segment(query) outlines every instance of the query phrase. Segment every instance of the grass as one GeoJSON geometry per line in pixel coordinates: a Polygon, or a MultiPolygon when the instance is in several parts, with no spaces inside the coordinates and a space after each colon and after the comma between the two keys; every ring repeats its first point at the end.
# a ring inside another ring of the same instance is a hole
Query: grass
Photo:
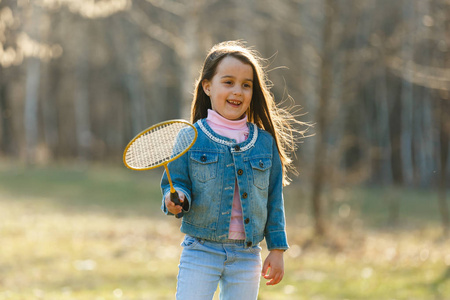
{"type": "MultiPolygon", "coordinates": [[[[0,299],[96,300],[119,299],[174,299],[177,269],[182,235],[178,230],[179,220],[165,216],[160,212],[159,171],[135,172],[123,169],[94,167],[85,169],[70,167],[38,168],[28,169],[2,164],[0,168],[0,299]]],[[[320,299],[450,299],[450,241],[441,235],[436,205],[437,197],[433,191],[420,190],[365,188],[343,189],[328,197],[332,200],[328,206],[330,224],[327,238],[313,239],[307,193],[300,187],[293,186],[286,189],[286,201],[289,239],[291,248],[285,255],[286,274],[281,284],[267,288],[262,280],[259,300],[320,299]],[[400,204],[399,226],[391,228],[388,206],[390,199],[397,199],[400,204]]],[[[264,249],[263,258],[268,254],[264,249]]]]}

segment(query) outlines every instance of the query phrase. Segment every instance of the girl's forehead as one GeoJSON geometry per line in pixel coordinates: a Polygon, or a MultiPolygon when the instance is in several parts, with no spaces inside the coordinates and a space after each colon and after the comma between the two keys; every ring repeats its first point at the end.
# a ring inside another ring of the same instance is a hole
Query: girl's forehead
{"type": "Polygon", "coordinates": [[[246,76],[252,78],[253,78],[253,69],[251,65],[247,63],[245,63],[240,60],[236,58],[231,56],[227,56],[220,61],[217,67],[216,74],[229,73],[240,73],[248,75],[246,76]]]}

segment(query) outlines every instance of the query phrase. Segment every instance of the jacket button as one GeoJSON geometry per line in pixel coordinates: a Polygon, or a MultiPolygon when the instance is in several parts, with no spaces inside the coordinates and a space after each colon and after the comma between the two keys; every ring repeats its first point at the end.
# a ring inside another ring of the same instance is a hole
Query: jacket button
{"type": "Polygon", "coordinates": [[[245,199],[249,196],[248,195],[245,191],[242,195],[242,198],[245,199]]]}
{"type": "Polygon", "coordinates": [[[262,169],[264,167],[264,163],[261,161],[260,160],[259,165],[262,169]]]}
{"type": "Polygon", "coordinates": [[[251,247],[252,246],[252,242],[248,242],[246,243],[247,247],[251,247]]]}
{"type": "Polygon", "coordinates": [[[235,152],[236,151],[240,151],[240,147],[241,146],[237,145],[235,146],[234,147],[235,152]]]}
{"type": "Polygon", "coordinates": [[[206,162],[207,158],[205,155],[202,155],[200,159],[201,159],[202,162],[206,162]]]}
{"type": "Polygon", "coordinates": [[[237,172],[238,175],[242,175],[243,174],[243,170],[241,169],[240,168],[237,172]]]}
{"type": "Polygon", "coordinates": [[[250,222],[249,218],[246,218],[244,222],[246,224],[248,224],[250,222]]]}

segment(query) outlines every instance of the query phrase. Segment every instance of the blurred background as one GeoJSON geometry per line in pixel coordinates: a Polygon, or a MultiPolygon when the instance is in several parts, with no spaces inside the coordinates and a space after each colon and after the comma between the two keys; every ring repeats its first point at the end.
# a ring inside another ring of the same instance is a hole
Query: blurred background
{"type": "MultiPolygon", "coordinates": [[[[376,294],[380,281],[373,283],[373,289],[353,291],[350,282],[348,294],[327,293],[325,287],[330,271],[308,273],[300,267],[291,271],[293,282],[260,296],[264,299],[350,299],[387,299],[387,294],[402,299],[447,299],[450,258],[448,250],[449,208],[447,194],[450,184],[450,3],[446,0],[284,0],[280,1],[258,0],[195,0],[0,0],[0,199],[4,210],[18,218],[4,217],[2,225],[4,238],[24,239],[18,244],[10,243],[10,255],[24,254],[15,260],[21,263],[7,267],[11,280],[0,281],[6,292],[0,292],[0,299],[51,298],[48,291],[56,291],[55,299],[94,299],[82,284],[77,297],[72,283],[45,284],[57,279],[36,277],[24,279],[24,257],[30,257],[27,235],[37,232],[55,238],[53,230],[66,220],[79,224],[77,217],[88,212],[104,215],[114,225],[114,218],[143,218],[142,222],[162,222],[164,228],[172,225],[172,235],[180,237],[174,220],[167,221],[156,212],[146,215],[147,210],[158,209],[160,198],[158,183],[162,170],[138,173],[123,169],[122,151],[133,136],[154,123],[173,118],[188,118],[194,84],[204,58],[212,45],[225,40],[245,40],[265,57],[274,95],[279,105],[295,107],[299,120],[312,125],[300,140],[295,160],[299,175],[293,177],[285,195],[294,247],[290,259],[298,261],[310,246],[326,248],[334,264],[336,254],[360,250],[367,237],[376,237],[379,232],[394,234],[381,240],[391,243],[384,248],[387,263],[401,256],[398,241],[415,234],[430,242],[429,246],[410,244],[417,249],[414,257],[423,263],[427,262],[432,249],[448,249],[437,253],[424,282],[432,282],[417,294],[392,292],[406,287],[401,283],[384,294],[376,294]],[[38,231],[42,213],[53,223],[38,231]],[[318,282],[318,288],[312,291],[298,282],[318,282]],[[378,231],[362,232],[357,240],[353,234],[360,229],[378,231]],[[24,214],[30,217],[27,222],[22,222],[24,214]]],[[[103,298],[160,299],[155,296],[128,295],[120,288],[109,288],[103,298]]],[[[73,259],[76,271],[99,270],[98,259],[73,259]]],[[[379,263],[362,267],[357,278],[373,278],[379,263]]],[[[130,243],[144,252],[150,253],[150,244],[130,243]]],[[[168,299],[173,285],[161,291],[161,299],[168,299]]],[[[47,242],[42,244],[42,255],[53,257],[49,251],[47,242]]],[[[393,271],[386,266],[378,280],[393,271]]],[[[35,268],[40,275],[46,267],[38,264],[35,268]]],[[[356,261],[368,254],[363,251],[356,256],[356,261]]],[[[176,262],[169,278],[176,276],[176,262]]],[[[74,225],[70,232],[83,229],[74,225]]],[[[86,256],[101,256],[99,251],[86,256]]]]}

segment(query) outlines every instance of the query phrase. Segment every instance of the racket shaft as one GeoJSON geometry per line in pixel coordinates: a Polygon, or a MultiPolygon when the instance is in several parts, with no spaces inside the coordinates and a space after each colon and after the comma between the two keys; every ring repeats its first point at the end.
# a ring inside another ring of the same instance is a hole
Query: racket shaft
{"type": "MultiPolygon", "coordinates": [[[[180,201],[178,192],[177,192],[173,186],[172,179],[171,181],[170,173],[168,169],[167,164],[164,164],[164,167],[166,171],[167,176],[170,186],[170,192],[171,190],[170,197],[171,201],[176,205],[182,206],[182,204],[180,201]]],[[[183,216],[183,212],[182,212],[178,214],[177,213],[176,218],[180,218],[183,216]]]]}

